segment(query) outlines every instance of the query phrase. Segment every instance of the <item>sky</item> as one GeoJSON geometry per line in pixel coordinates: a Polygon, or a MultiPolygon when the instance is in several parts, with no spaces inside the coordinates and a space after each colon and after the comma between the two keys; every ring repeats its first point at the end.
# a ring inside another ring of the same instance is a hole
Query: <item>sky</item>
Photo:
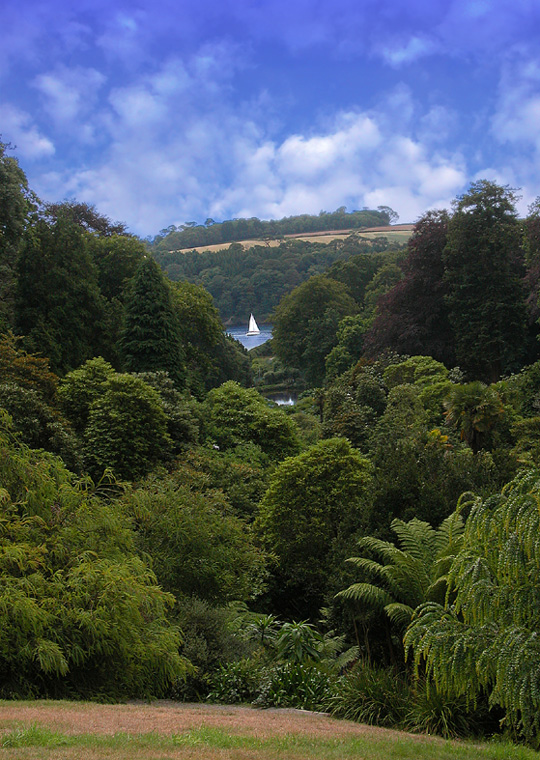
{"type": "Polygon", "coordinates": [[[486,178],[521,190],[520,213],[540,194],[540,0],[75,0],[0,0],[0,139],[11,144],[33,190],[46,202],[77,198],[139,235],[152,236],[171,225],[242,217],[277,218],[301,213],[391,206],[402,223],[413,222],[428,209],[447,207],[476,180],[486,178]]]}

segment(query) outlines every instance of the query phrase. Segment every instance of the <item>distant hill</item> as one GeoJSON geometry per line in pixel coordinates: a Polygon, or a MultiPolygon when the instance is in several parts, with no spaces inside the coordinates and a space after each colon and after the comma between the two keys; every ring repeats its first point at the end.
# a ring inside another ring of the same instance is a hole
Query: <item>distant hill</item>
{"type": "Polygon", "coordinates": [[[173,225],[159,233],[149,244],[152,250],[167,251],[192,250],[199,248],[208,248],[230,243],[256,240],[260,243],[268,241],[284,239],[290,236],[302,236],[323,233],[349,232],[364,229],[388,226],[393,221],[397,221],[397,214],[388,207],[379,206],[377,210],[365,210],[349,212],[343,207],[333,212],[322,212],[318,215],[302,215],[287,217],[280,220],[261,221],[257,218],[228,220],[218,224],[211,219],[207,219],[204,225],[198,225],[193,221],[177,227],[173,225]]]}
{"type": "MultiPolygon", "coordinates": [[[[243,249],[247,250],[256,246],[277,247],[288,240],[298,240],[313,243],[328,244],[334,241],[345,241],[349,236],[354,235],[366,241],[374,241],[383,237],[391,244],[405,244],[415,228],[413,224],[404,224],[364,228],[360,228],[341,230],[334,230],[286,235],[280,238],[250,239],[233,242],[240,243],[243,249]]],[[[222,251],[227,248],[230,244],[219,243],[211,245],[204,245],[186,249],[170,250],[169,253],[184,253],[190,251],[196,251],[197,253],[222,251]]],[[[161,245],[157,250],[163,251],[161,245]]]]}
{"type": "Polygon", "coordinates": [[[312,275],[324,273],[333,263],[361,253],[372,255],[386,251],[404,248],[414,225],[401,225],[373,229],[337,230],[308,235],[297,234],[272,240],[249,240],[194,249],[172,251],[158,247],[151,254],[172,280],[186,280],[204,286],[212,295],[225,324],[247,323],[250,312],[255,313],[259,321],[269,320],[281,298],[312,275]]]}

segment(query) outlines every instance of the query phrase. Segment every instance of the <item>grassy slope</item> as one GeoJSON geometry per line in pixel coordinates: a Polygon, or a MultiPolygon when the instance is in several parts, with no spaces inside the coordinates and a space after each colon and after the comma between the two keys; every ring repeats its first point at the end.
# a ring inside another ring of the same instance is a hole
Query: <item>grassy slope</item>
{"type": "Polygon", "coordinates": [[[539,756],[531,750],[506,744],[477,744],[447,741],[363,726],[318,715],[287,710],[258,711],[250,708],[166,703],[131,705],[102,705],[45,701],[12,703],[0,702],[0,759],[48,760],[105,760],[205,760],[225,758],[229,760],[329,760],[451,760],[532,760],[539,756]]]}

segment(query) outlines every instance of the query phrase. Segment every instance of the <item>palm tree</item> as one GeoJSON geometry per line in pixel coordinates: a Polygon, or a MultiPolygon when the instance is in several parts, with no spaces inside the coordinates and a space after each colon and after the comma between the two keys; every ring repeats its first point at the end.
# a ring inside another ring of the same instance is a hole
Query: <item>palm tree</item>
{"type": "Polygon", "coordinates": [[[455,385],[443,403],[445,408],[446,423],[459,431],[462,439],[477,453],[488,441],[490,436],[501,422],[504,415],[504,407],[498,392],[493,388],[479,381],[475,381],[464,385],[455,385]]]}

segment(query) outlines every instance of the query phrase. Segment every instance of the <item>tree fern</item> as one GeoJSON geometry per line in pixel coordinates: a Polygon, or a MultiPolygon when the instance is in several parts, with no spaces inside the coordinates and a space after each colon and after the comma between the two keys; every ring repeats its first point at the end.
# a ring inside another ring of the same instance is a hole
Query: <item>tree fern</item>
{"type": "Polygon", "coordinates": [[[358,547],[381,558],[380,562],[365,556],[348,558],[363,577],[362,581],[351,585],[339,593],[339,597],[352,601],[358,609],[367,608],[383,611],[393,625],[401,631],[405,630],[417,606],[430,599],[444,600],[446,592],[446,575],[454,555],[459,548],[463,537],[463,521],[457,513],[446,519],[437,530],[416,518],[406,523],[397,519],[392,522],[391,527],[397,535],[400,549],[393,543],[370,537],[359,539],[358,547]]]}
{"type": "Polygon", "coordinates": [[[448,575],[448,592],[445,604],[425,604],[418,611],[405,635],[405,645],[412,651],[417,668],[424,664],[438,687],[448,693],[463,694],[473,700],[483,689],[489,693],[491,703],[506,710],[506,723],[521,733],[532,743],[539,747],[540,718],[540,557],[540,472],[527,472],[521,474],[498,495],[486,499],[474,498],[466,506],[472,510],[466,524],[463,548],[457,555],[448,575]]]}

